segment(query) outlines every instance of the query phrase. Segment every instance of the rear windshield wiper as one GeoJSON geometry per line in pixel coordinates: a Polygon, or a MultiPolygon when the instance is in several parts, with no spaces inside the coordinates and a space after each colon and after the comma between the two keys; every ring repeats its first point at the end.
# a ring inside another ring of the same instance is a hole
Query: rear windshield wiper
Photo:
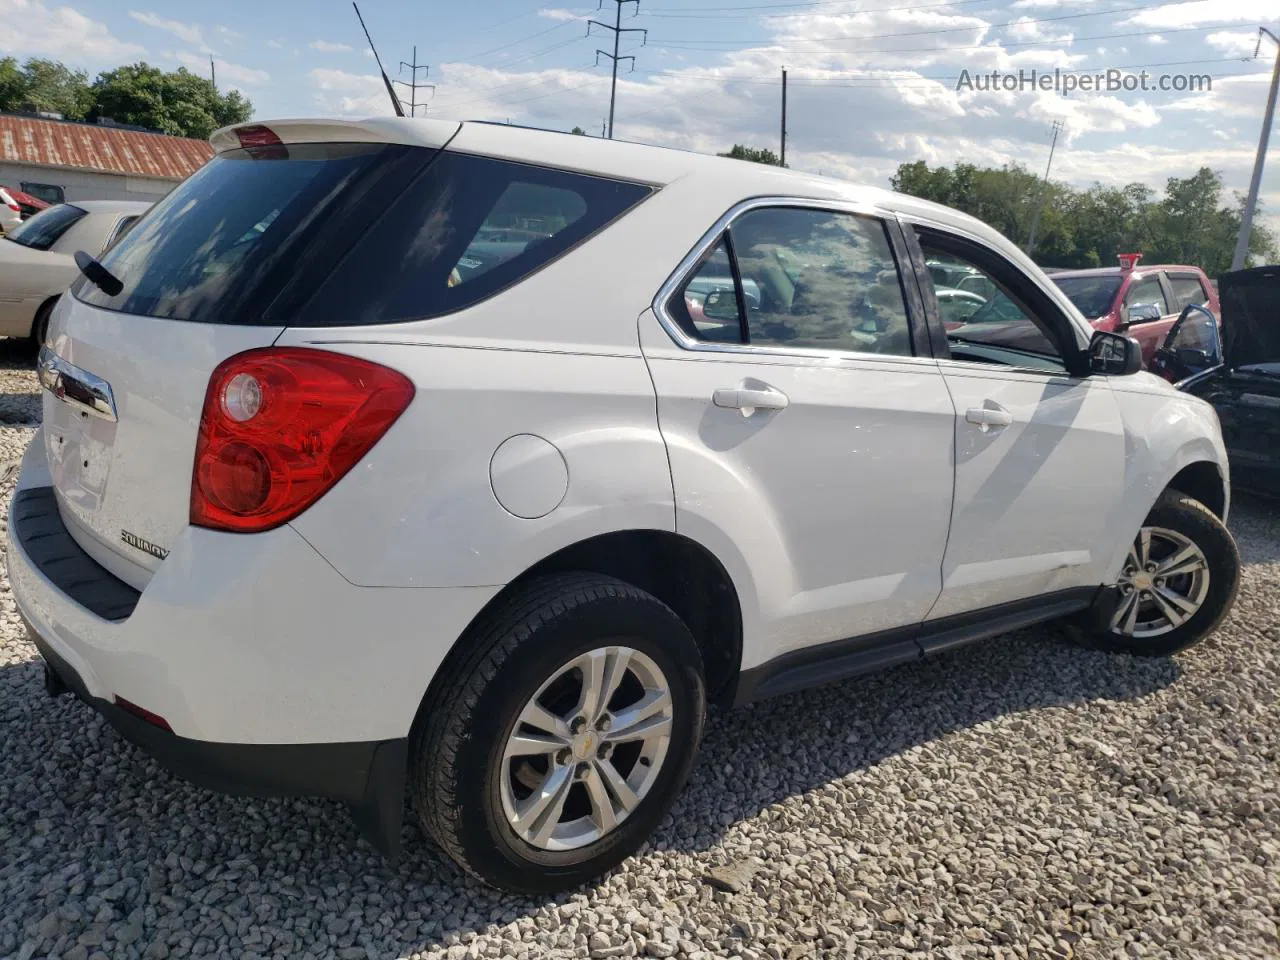
{"type": "Polygon", "coordinates": [[[75,262],[80,272],[91,282],[110,297],[118,296],[123,290],[123,283],[99,262],[84,251],[76,251],[74,255],[75,262]]]}

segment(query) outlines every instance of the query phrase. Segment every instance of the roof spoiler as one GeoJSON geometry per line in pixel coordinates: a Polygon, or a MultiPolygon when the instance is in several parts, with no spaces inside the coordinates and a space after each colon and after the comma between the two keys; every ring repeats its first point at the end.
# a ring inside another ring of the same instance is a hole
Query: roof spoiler
{"type": "Polygon", "coordinates": [[[459,122],[430,119],[413,120],[390,117],[377,117],[358,120],[340,120],[317,118],[286,119],[258,121],[228,126],[214,132],[208,141],[218,154],[243,148],[247,137],[250,147],[269,141],[283,145],[308,143],[396,143],[438,149],[443,149],[462,127],[459,122]]]}

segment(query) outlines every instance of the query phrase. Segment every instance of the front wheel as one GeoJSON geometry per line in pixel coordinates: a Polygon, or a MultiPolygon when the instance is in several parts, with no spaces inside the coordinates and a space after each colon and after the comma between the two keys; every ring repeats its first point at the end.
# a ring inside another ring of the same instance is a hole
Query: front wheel
{"type": "Polygon", "coordinates": [[[1230,611],[1239,588],[1240,560],[1234,539],[1218,518],[1196,499],[1170,490],[1155,504],[1131,546],[1116,585],[1116,605],[1108,623],[1098,625],[1080,637],[1087,645],[1145,656],[1167,656],[1191,646],[1212,632],[1230,611]]]}
{"type": "Polygon", "coordinates": [[[425,828],[453,859],[484,882],[512,891],[545,894],[573,888],[612,868],[638,849],[664,816],[687,777],[700,739],[706,705],[700,651],[684,623],[660,600],[620,580],[591,574],[562,574],[535,581],[515,592],[464,638],[466,653],[446,666],[410,737],[410,782],[414,805],[425,828]]]}

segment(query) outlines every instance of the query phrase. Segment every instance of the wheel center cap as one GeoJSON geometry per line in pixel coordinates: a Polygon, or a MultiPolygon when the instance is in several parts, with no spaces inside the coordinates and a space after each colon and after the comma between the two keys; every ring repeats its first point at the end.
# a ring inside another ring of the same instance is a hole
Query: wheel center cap
{"type": "Polygon", "coordinates": [[[1149,591],[1153,585],[1153,578],[1151,574],[1145,571],[1133,574],[1132,583],[1135,588],[1141,591],[1149,591]]]}
{"type": "Polygon", "coordinates": [[[599,739],[595,731],[587,731],[574,737],[572,745],[572,751],[576,760],[583,761],[594,755],[598,747],[599,739]]]}

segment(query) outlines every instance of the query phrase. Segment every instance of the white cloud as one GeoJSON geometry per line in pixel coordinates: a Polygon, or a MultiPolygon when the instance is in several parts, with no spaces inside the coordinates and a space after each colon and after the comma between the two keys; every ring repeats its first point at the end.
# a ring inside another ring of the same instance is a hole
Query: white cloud
{"type": "MultiPolygon", "coordinates": [[[[230,62],[214,57],[216,75],[220,86],[226,83],[236,86],[261,86],[270,82],[270,74],[264,71],[230,62]]],[[[180,51],[169,56],[194,72],[206,75],[209,69],[209,56],[195,54],[189,51],[180,51]]]]}
{"type": "Polygon", "coordinates": [[[245,38],[243,34],[223,25],[218,25],[216,29],[218,34],[223,38],[230,43],[234,43],[245,38]]]}
{"type": "Polygon", "coordinates": [[[1166,45],[1169,41],[1163,36],[1159,34],[1153,34],[1146,38],[1148,43],[1152,45],[1166,45]]]}
{"type": "Polygon", "coordinates": [[[267,41],[267,47],[274,49],[282,49],[284,44],[280,41],[275,39],[270,39],[272,40],[267,41]]]}
{"type": "Polygon", "coordinates": [[[129,16],[136,21],[145,25],[168,32],[190,45],[198,47],[205,52],[209,52],[209,47],[204,39],[201,27],[196,24],[166,19],[154,13],[148,12],[130,11],[129,16]]]}
{"type": "Polygon", "coordinates": [[[1215,0],[1194,0],[1194,2],[1170,3],[1137,12],[1119,23],[1125,26],[1146,26],[1158,28],[1173,28],[1192,27],[1226,21],[1254,22],[1272,20],[1280,17],[1280,0],[1233,0],[1228,4],[1215,0]]]}
{"type": "Polygon", "coordinates": [[[544,18],[559,21],[573,21],[586,19],[586,16],[566,9],[558,8],[542,8],[537,11],[538,16],[544,18]]]}
{"type": "Polygon", "coordinates": [[[1209,34],[1204,38],[1209,45],[1229,56],[1251,57],[1257,47],[1257,32],[1218,31],[1209,34]]]}
{"type": "Polygon", "coordinates": [[[122,61],[145,54],[145,48],[137,44],[124,41],[114,36],[104,24],[94,20],[67,6],[52,8],[40,0],[0,0],[0,21],[6,25],[0,44],[0,50],[7,54],[38,54],[49,55],[76,65],[115,65],[122,61]]]}
{"type": "Polygon", "coordinates": [[[352,53],[354,48],[349,45],[342,43],[334,43],[318,39],[313,41],[308,45],[312,49],[324,53],[352,53]]]}

